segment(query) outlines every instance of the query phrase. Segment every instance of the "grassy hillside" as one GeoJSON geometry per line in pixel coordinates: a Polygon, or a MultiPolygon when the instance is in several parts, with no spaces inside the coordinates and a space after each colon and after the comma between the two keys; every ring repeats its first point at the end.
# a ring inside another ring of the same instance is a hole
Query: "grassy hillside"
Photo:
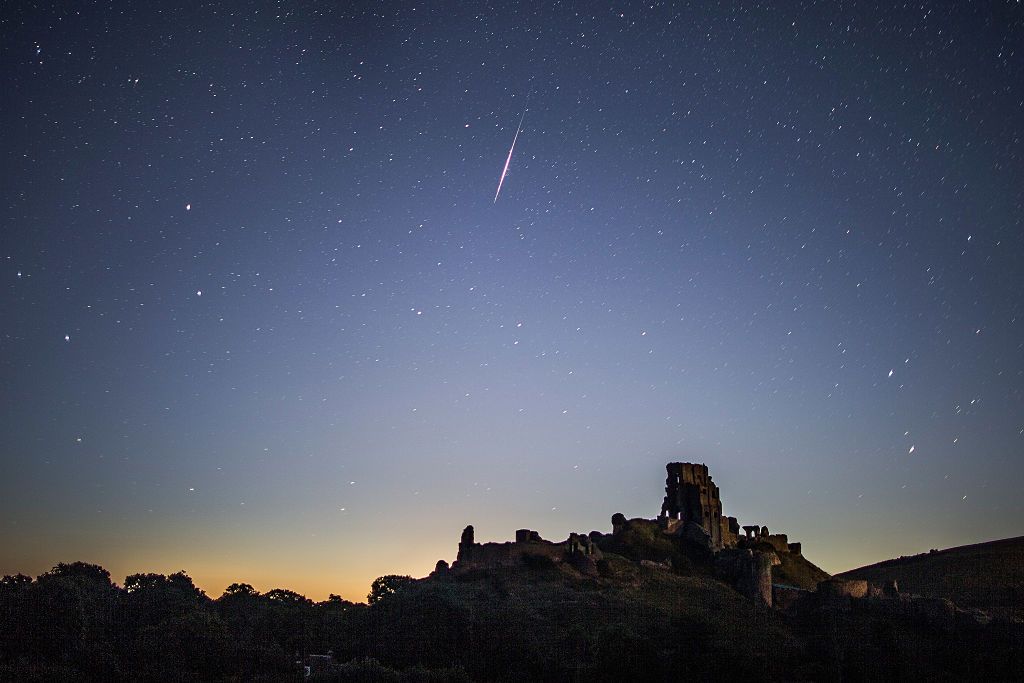
{"type": "MultiPolygon", "coordinates": [[[[334,653],[342,662],[368,657],[399,672],[421,667],[435,676],[426,680],[462,680],[436,673],[454,671],[473,681],[675,681],[684,678],[715,680],[1007,680],[1024,665],[1021,633],[1006,622],[940,628],[912,609],[897,610],[902,603],[818,604],[787,614],[759,606],[711,576],[696,560],[677,548],[671,562],[694,563],[681,571],[665,564],[643,563],[609,551],[598,565],[600,576],[585,576],[568,565],[537,560],[515,567],[470,570],[414,581],[359,614],[335,637],[334,653]]],[[[639,523],[626,538],[615,541],[636,556],[669,551],[639,523]]],[[[323,681],[386,680],[339,672],[323,681]]]]}
{"type": "Polygon", "coordinates": [[[585,577],[566,565],[535,566],[521,569],[485,569],[417,581],[390,596],[366,612],[364,620],[339,639],[334,652],[343,660],[358,656],[369,656],[401,669],[416,664],[437,670],[460,665],[472,680],[571,680],[618,681],[634,679],[641,671],[645,680],[677,680],[683,671],[689,676],[760,680],[788,678],[805,667],[801,644],[792,636],[779,613],[759,607],[719,581],[705,576],[682,576],[667,568],[648,567],[611,553],[600,563],[601,577],[585,577]]]}
{"type": "Polygon", "coordinates": [[[963,607],[976,607],[998,615],[1024,619],[1024,536],[893,559],[838,574],[838,578],[851,578],[866,579],[875,583],[897,580],[900,590],[925,596],[948,599],[963,607]]]}
{"type": "MultiPolygon", "coordinates": [[[[0,579],[0,681],[281,681],[302,679],[297,661],[333,650],[333,657],[307,658],[321,669],[308,679],[328,683],[356,682],[578,681],[779,680],[792,681],[871,680],[1017,680],[1024,667],[1024,632],[1017,621],[976,619],[941,600],[867,599],[859,601],[821,600],[810,592],[785,611],[772,610],[746,598],[715,576],[707,549],[660,535],[655,524],[642,520],[628,522],[615,536],[600,539],[604,557],[595,563],[558,562],[543,554],[523,555],[520,564],[441,570],[424,579],[386,575],[373,583],[370,605],[348,603],[335,596],[318,604],[284,588],[261,594],[247,584],[232,584],[219,599],[211,600],[185,575],[132,574],[119,588],[104,568],[84,563],[61,564],[36,579],[18,575],[0,579]]],[[[795,583],[813,578],[812,564],[795,562],[777,569],[795,583]]],[[[1012,583],[1019,566],[1005,544],[991,548],[1012,583]]],[[[996,565],[989,555],[978,571],[996,565]]]]}
{"type": "Polygon", "coordinates": [[[829,574],[818,567],[801,555],[789,553],[777,553],[782,563],[772,568],[772,577],[773,583],[793,586],[807,590],[816,590],[818,583],[830,578],[829,574]]]}

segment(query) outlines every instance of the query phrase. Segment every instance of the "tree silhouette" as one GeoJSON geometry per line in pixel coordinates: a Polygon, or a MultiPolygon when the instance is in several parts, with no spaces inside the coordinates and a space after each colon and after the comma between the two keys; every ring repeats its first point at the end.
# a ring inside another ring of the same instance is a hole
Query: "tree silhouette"
{"type": "Polygon", "coordinates": [[[367,599],[370,605],[376,604],[397,592],[412,583],[414,580],[411,576],[405,575],[385,575],[377,578],[371,583],[371,590],[367,599]]]}

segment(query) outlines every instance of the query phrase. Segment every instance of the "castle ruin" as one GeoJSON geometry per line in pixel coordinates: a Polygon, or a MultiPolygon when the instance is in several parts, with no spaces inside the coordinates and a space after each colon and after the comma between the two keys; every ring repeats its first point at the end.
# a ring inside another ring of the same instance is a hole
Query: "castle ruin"
{"type": "Polygon", "coordinates": [[[456,560],[450,568],[456,572],[470,569],[518,566],[525,563],[537,565],[541,561],[556,564],[568,562],[583,574],[597,575],[597,561],[603,557],[601,551],[587,534],[571,533],[566,541],[553,542],[542,539],[538,532],[527,529],[516,530],[515,542],[500,542],[476,543],[474,526],[470,525],[463,530],[456,560]]]}
{"type": "MultiPolygon", "coordinates": [[[[713,563],[717,574],[749,598],[769,606],[773,605],[772,567],[781,564],[780,556],[784,554],[800,555],[800,543],[789,543],[786,534],[770,534],[766,526],[754,525],[740,526],[736,518],[724,516],[719,489],[714,483],[705,464],[674,462],[668,464],[664,499],[657,520],[638,519],[628,520],[619,512],[612,517],[612,532],[610,536],[595,531],[588,534],[572,533],[565,542],[544,541],[535,530],[521,529],[516,531],[514,542],[476,543],[473,526],[468,526],[463,532],[456,560],[451,567],[452,571],[461,572],[473,569],[516,566],[544,561],[553,564],[569,563],[584,574],[597,575],[597,563],[603,556],[598,544],[621,536],[633,525],[648,525],[691,546],[698,545],[713,563]]],[[[439,562],[438,572],[449,570],[439,562]]],[[[662,567],[665,563],[642,563],[662,567]]]]}
{"type": "Polygon", "coordinates": [[[702,528],[710,535],[711,545],[716,549],[735,544],[736,519],[723,517],[719,489],[714,483],[705,464],[683,463],[677,462],[667,464],[666,494],[662,506],[660,517],[667,531],[672,532],[688,523],[696,524],[702,528]]]}
{"type": "Polygon", "coordinates": [[[720,579],[753,602],[784,611],[798,609],[846,610],[867,608],[903,615],[923,615],[941,628],[952,628],[961,623],[988,623],[989,617],[979,610],[963,611],[950,602],[900,593],[894,581],[884,586],[875,586],[864,580],[827,577],[817,583],[816,589],[773,582],[773,567],[805,563],[800,543],[790,543],[786,534],[772,534],[765,525],[751,524],[740,526],[736,518],[724,516],[719,489],[714,483],[705,464],[668,462],[665,494],[658,519],[628,518],[617,512],[611,517],[612,532],[572,533],[562,542],[543,540],[537,531],[525,528],[516,530],[513,542],[477,542],[473,525],[467,526],[462,533],[456,560],[451,564],[439,559],[432,576],[457,578],[474,572],[518,568],[570,570],[599,581],[608,576],[609,564],[605,553],[619,555],[639,538],[644,551],[638,557],[629,555],[644,571],[667,572],[677,570],[672,557],[650,557],[652,548],[664,549],[664,540],[671,539],[671,546],[686,553],[683,572],[694,562],[704,563],[720,579]],[[656,543],[643,547],[644,539],[654,538],[656,543]]]}

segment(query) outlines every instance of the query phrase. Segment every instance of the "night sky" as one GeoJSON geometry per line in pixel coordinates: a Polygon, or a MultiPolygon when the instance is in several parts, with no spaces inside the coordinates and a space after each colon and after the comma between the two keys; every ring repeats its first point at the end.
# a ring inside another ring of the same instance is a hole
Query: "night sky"
{"type": "Polygon", "coordinates": [[[707,462],[728,514],[801,540],[808,558],[833,572],[900,555],[1021,534],[1024,522],[1024,7],[1020,2],[866,3],[396,3],[14,3],[2,9],[0,266],[0,573],[37,573],[79,559],[105,566],[119,583],[129,572],[186,570],[214,598],[232,581],[361,600],[378,574],[426,575],[440,557],[452,561],[462,527],[475,524],[477,540],[508,540],[522,526],[559,541],[572,531],[609,530],[612,512],[652,518],[659,513],[667,461],[707,462]],[[499,197],[494,197],[513,138],[516,144],[499,197]]]}

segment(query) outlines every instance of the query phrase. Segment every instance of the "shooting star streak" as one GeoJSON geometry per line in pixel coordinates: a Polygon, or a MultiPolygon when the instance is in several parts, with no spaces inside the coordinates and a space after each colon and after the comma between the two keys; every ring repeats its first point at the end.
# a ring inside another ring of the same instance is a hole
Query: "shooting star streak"
{"type": "Polygon", "coordinates": [[[494,199],[494,203],[496,204],[499,195],[508,170],[518,135],[521,131],[522,125],[525,117],[526,109],[525,107],[522,115],[509,152],[502,172],[494,199]]]}

